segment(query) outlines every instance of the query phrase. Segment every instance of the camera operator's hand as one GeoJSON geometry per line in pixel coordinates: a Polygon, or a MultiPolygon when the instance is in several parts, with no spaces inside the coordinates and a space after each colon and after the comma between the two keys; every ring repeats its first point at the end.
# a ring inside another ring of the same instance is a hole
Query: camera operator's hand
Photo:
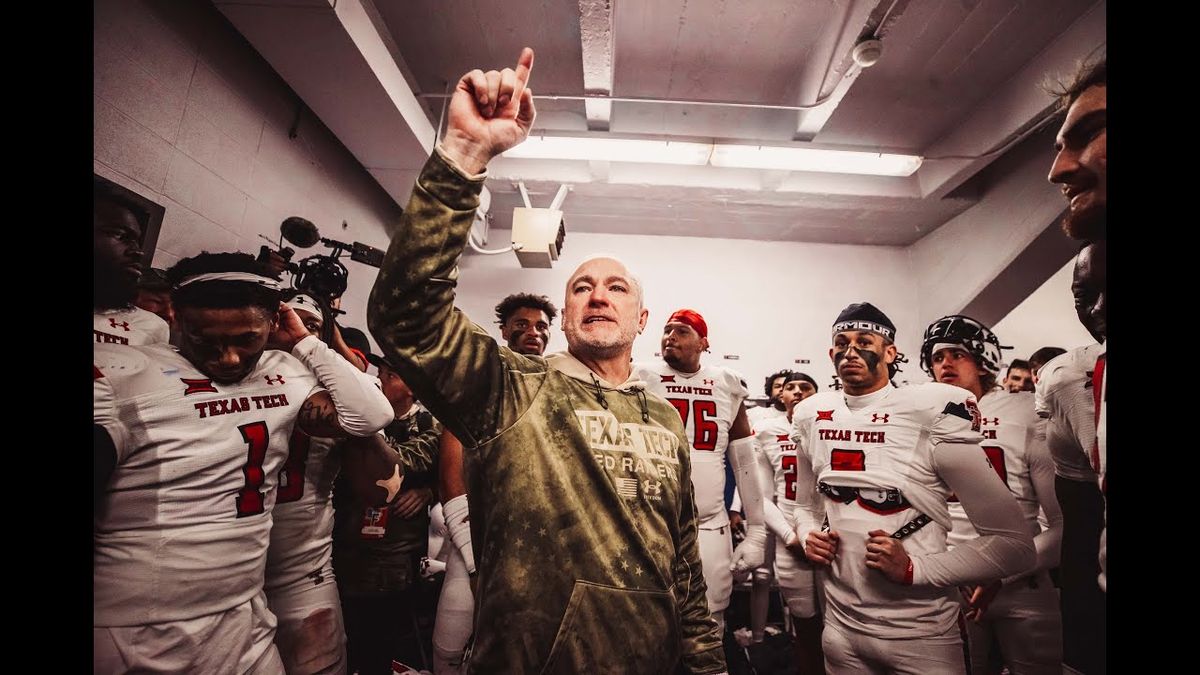
{"type": "Polygon", "coordinates": [[[302,339],[309,336],[309,332],[295,311],[285,303],[280,302],[277,327],[269,336],[268,345],[272,348],[290,353],[297,343],[302,339]]]}
{"type": "Polygon", "coordinates": [[[286,257],[279,252],[273,250],[266,246],[261,246],[257,261],[265,265],[271,275],[276,278],[281,278],[283,273],[290,270],[292,266],[289,260],[291,253],[291,249],[285,249],[289,256],[286,257]]]}
{"type": "Polygon", "coordinates": [[[472,70],[459,80],[449,104],[447,132],[442,141],[442,150],[463,170],[472,174],[481,173],[492,158],[517,145],[528,136],[536,115],[531,91],[527,86],[534,59],[533,49],[524,48],[514,69],[509,68],[499,71],[472,70]]]}

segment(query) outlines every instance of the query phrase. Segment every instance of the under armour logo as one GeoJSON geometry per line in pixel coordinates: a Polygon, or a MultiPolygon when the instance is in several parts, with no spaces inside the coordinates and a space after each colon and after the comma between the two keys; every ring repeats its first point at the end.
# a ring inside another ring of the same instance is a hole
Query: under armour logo
{"type": "Polygon", "coordinates": [[[871,422],[877,422],[888,423],[889,419],[889,414],[886,413],[881,415],[877,413],[872,413],[872,417],[871,422]]]}
{"type": "Polygon", "coordinates": [[[816,421],[833,421],[833,410],[817,410],[817,416],[816,421]]]}
{"type": "Polygon", "coordinates": [[[709,386],[715,386],[715,380],[709,379],[704,379],[702,384],[709,386]]]}
{"type": "Polygon", "coordinates": [[[217,389],[212,384],[211,379],[195,379],[179,378],[186,386],[184,396],[196,393],[217,393],[217,389]]]}
{"type": "Polygon", "coordinates": [[[999,425],[999,420],[998,416],[993,418],[982,418],[980,423],[984,426],[990,425],[997,426],[999,425]]]}
{"type": "Polygon", "coordinates": [[[108,318],[109,321],[112,328],[121,328],[126,331],[130,331],[129,323],[125,321],[119,323],[113,318],[108,318]]]}
{"type": "Polygon", "coordinates": [[[675,383],[675,375],[660,375],[662,383],[668,382],[675,383]]]}
{"type": "Polygon", "coordinates": [[[281,384],[281,385],[285,383],[283,376],[278,374],[275,380],[269,376],[264,376],[268,385],[275,384],[281,384]]]}
{"type": "Polygon", "coordinates": [[[653,498],[661,496],[662,492],[662,482],[648,479],[643,484],[643,488],[644,494],[648,497],[653,498]]]}

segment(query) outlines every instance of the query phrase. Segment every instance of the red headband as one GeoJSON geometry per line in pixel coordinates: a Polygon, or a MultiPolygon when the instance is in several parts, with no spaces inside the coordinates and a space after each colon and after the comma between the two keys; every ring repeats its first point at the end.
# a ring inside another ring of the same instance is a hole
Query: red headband
{"type": "Polygon", "coordinates": [[[689,309],[680,309],[670,316],[667,323],[676,322],[683,323],[695,330],[700,337],[707,338],[707,325],[703,317],[696,311],[689,309]]]}

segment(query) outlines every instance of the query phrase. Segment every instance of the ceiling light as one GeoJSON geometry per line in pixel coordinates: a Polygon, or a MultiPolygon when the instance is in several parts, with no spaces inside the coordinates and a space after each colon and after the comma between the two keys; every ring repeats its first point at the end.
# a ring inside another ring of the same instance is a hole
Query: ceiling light
{"type": "Polygon", "coordinates": [[[700,143],[629,139],[588,137],[563,137],[531,136],[519,145],[503,153],[503,157],[529,159],[556,159],[694,165],[706,165],[712,148],[712,144],[700,143]]]}
{"type": "Polygon", "coordinates": [[[922,160],[921,156],[853,151],[792,147],[716,144],[711,159],[712,166],[725,167],[859,174],[887,176],[909,176],[921,166],[922,160]]]}
{"type": "Polygon", "coordinates": [[[717,167],[855,174],[904,177],[912,175],[922,164],[921,156],[857,151],[823,149],[795,146],[767,146],[592,137],[532,136],[521,144],[503,153],[504,157],[522,159],[544,159],[622,162],[702,166],[708,164],[717,167]]]}

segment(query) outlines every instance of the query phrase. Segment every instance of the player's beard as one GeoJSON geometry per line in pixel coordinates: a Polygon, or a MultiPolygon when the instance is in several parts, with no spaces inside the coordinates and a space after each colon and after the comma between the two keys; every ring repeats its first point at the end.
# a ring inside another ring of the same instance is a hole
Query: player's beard
{"type": "Polygon", "coordinates": [[[1095,205],[1080,211],[1074,211],[1068,210],[1062,221],[1062,227],[1066,234],[1073,239],[1080,241],[1092,241],[1106,239],[1106,205],[1095,205]]]}
{"type": "Polygon", "coordinates": [[[565,330],[569,351],[578,358],[583,357],[594,359],[608,359],[618,357],[630,349],[637,334],[637,323],[618,324],[618,329],[615,333],[611,332],[607,335],[600,335],[594,332],[583,331],[573,323],[566,323],[565,330]]]}
{"type": "Polygon", "coordinates": [[[101,309],[109,309],[124,308],[132,305],[137,293],[137,280],[131,277],[128,270],[120,266],[107,264],[97,257],[94,262],[93,296],[94,308],[101,309]]]}

